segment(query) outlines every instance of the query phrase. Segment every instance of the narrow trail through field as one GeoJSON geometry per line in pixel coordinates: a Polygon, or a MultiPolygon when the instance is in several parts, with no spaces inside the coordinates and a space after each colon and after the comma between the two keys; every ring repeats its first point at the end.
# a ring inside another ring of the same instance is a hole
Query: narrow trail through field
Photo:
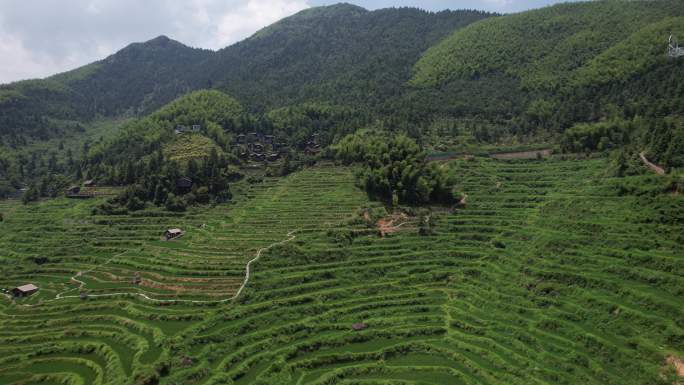
{"type": "MultiPolygon", "coordinates": [[[[248,284],[251,274],[251,270],[252,264],[258,261],[264,252],[269,250],[277,246],[290,242],[295,239],[297,230],[293,230],[287,233],[287,239],[275,242],[265,247],[259,248],[254,258],[248,261],[245,270],[245,279],[235,295],[225,299],[219,300],[195,300],[173,299],[161,299],[153,298],[143,293],[121,292],[115,293],[87,295],[88,298],[95,298],[121,296],[139,296],[149,301],[167,303],[201,303],[205,304],[216,303],[226,303],[237,299],[248,284]]],[[[109,263],[116,258],[125,254],[127,252],[122,252],[110,258],[102,264],[84,272],[80,271],[69,279],[80,284],[78,287],[67,290],[57,294],[55,298],[43,301],[43,303],[48,302],[54,302],[62,299],[77,298],[81,298],[81,295],[63,295],[67,293],[86,287],[86,283],[77,278],[84,274],[92,272],[109,263]]],[[[20,306],[29,307],[33,307],[40,306],[41,304],[20,304],[20,306]]],[[[11,300],[12,296],[4,295],[11,300]]]]}
{"type": "Polygon", "coordinates": [[[642,161],[646,166],[647,167],[654,172],[659,175],[664,175],[666,174],[665,170],[661,167],[651,162],[647,159],[645,155],[645,151],[642,151],[639,155],[642,161]]]}

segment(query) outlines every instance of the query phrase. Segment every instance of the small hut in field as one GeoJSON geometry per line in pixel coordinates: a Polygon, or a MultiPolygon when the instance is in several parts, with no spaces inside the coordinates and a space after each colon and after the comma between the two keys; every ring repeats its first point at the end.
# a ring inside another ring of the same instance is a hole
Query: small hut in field
{"type": "Polygon", "coordinates": [[[177,190],[181,193],[186,193],[191,191],[193,184],[193,180],[187,177],[181,177],[176,180],[176,186],[177,190]]]}
{"type": "Polygon", "coordinates": [[[38,291],[39,288],[33,284],[27,284],[25,285],[19,286],[12,289],[12,294],[16,297],[24,297],[29,296],[33,294],[38,291]]]}
{"type": "Polygon", "coordinates": [[[166,239],[167,240],[178,238],[184,234],[182,230],[177,228],[175,229],[169,229],[165,232],[164,236],[166,239]]]}

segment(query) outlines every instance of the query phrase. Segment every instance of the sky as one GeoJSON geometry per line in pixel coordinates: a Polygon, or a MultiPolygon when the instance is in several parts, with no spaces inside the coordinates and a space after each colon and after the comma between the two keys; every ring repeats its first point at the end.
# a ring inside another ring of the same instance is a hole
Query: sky
{"type": "MultiPolygon", "coordinates": [[[[246,38],[261,28],[309,7],[338,3],[330,0],[0,0],[0,84],[30,78],[40,78],[75,68],[106,57],[133,42],[146,41],[163,34],[190,46],[212,49],[219,49],[246,38]]],[[[560,0],[347,0],[368,9],[375,9],[396,6],[412,6],[434,11],[446,9],[479,9],[507,13],[545,6],[560,0]]]]}

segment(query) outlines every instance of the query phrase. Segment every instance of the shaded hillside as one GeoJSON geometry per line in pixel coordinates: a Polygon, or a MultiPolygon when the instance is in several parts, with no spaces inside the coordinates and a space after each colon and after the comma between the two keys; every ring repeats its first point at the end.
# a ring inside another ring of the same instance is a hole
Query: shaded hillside
{"type": "Polygon", "coordinates": [[[86,121],[97,116],[135,115],[151,111],[172,100],[176,97],[200,86],[197,74],[192,70],[210,55],[211,51],[190,48],[166,37],[161,36],[145,43],[132,44],[105,59],[77,69],[42,80],[28,80],[0,86],[0,136],[9,136],[8,142],[12,144],[12,137],[26,136],[44,139],[70,129],[73,124],[65,124],[64,121],[86,121]]]}
{"type": "Polygon", "coordinates": [[[399,96],[410,75],[411,68],[425,50],[453,31],[490,15],[484,12],[464,11],[431,13],[411,8],[385,9],[370,12],[352,5],[342,4],[306,10],[262,30],[249,39],[220,51],[210,62],[211,78],[215,86],[226,90],[253,108],[262,110],[307,101],[324,101],[329,103],[378,106],[387,99],[399,96]]]}

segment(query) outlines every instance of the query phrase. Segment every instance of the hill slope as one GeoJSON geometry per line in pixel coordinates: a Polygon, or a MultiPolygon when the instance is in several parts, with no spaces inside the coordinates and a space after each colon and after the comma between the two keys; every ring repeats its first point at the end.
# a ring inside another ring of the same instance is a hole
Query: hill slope
{"type": "MultiPolygon", "coordinates": [[[[579,123],[595,123],[608,120],[623,121],[636,127],[625,140],[608,146],[626,145],[628,141],[638,147],[649,148],[653,157],[672,166],[680,166],[684,163],[672,161],[673,156],[661,157],[659,153],[667,151],[663,146],[653,146],[655,142],[677,141],[676,148],[681,148],[682,128],[681,117],[684,113],[684,60],[667,58],[666,54],[668,35],[684,36],[684,9],[679,1],[620,1],[571,3],[480,21],[458,31],[427,51],[414,67],[411,100],[418,100],[423,114],[464,115],[482,119],[503,121],[508,130],[514,134],[533,136],[545,131],[559,133],[579,123]],[[675,123],[666,123],[671,127],[653,137],[651,130],[666,118],[675,123]]],[[[577,151],[593,151],[606,149],[593,146],[577,151]]]]}
{"type": "Polygon", "coordinates": [[[412,8],[384,9],[370,12],[355,6],[342,4],[334,6],[314,8],[285,19],[259,32],[249,39],[218,52],[209,65],[214,86],[224,89],[248,105],[262,110],[305,101],[322,101],[360,106],[382,104],[385,99],[397,97],[410,76],[410,70],[422,52],[453,31],[490,15],[483,12],[467,11],[430,13],[412,8]]]}
{"type": "MultiPolygon", "coordinates": [[[[650,1],[616,2],[609,1],[565,4],[483,21],[455,33],[428,51],[416,65],[412,83],[419,85],[439,85],[454,79],[485,76],[493,74],[501,74],[522,80],[523,87],[531,89],[551,89],[568,82],[577,70],[589,65],[601,65],[604,61],[592,62],[597,57],[620,43],[634,45],[633,34],[637,34],[643,29],[652,29],[652,24],[662,22],[665,18],[684,15],[680,1],[650,1]]],[[[675,21],[671,20],[660,28],[661,34],[650,33],[648,40],[636,45],[643,55],[664,54],[670,28],[683,29],[675,21]],[[646,48],[659,48],[654,52],[646,48]]],[[[629,58],[619,65],[629,66],[629,58]]]]}
{"type": "Polygon", "coordinates": [[[85,121],[100,116],[138,115],[152,111],[182,94],[201,88],[220,88],[234,95],[250,108],[281,107],[294,101],[337,100],[379,103],[385,97],[394,96],[410,76],[410,68],[424,50],[457,28],[486,17],[487,13],[470,11],[430,13],[415,9],[388,9],[371,12],[359,7],[342,4],[333,6],[309,9],[266,28],[244,41],[217,52],[191,48],[163,36],[144,43],[133,44],[105,59],[69,72],[41,80],[24,81],[0,86],[0,137],[26,136],[43,139],[58,135],[69,127],[63,120],[85,121]]]}
{"type": "Polygon", "coordinates": [[[153,110],[190,90],[200,88],[198,76],[193,69],[210,55],[210,51],[191,48],[165,37],[161,36],[145,43],[132,44],[108,58],[77,69],[42,80],[30,80],[0,86],[0,136],[25,136],[45,138],[59,134],[64,127],[60,120],[86,121],[98,116],[135,115],[153,110]]]}

